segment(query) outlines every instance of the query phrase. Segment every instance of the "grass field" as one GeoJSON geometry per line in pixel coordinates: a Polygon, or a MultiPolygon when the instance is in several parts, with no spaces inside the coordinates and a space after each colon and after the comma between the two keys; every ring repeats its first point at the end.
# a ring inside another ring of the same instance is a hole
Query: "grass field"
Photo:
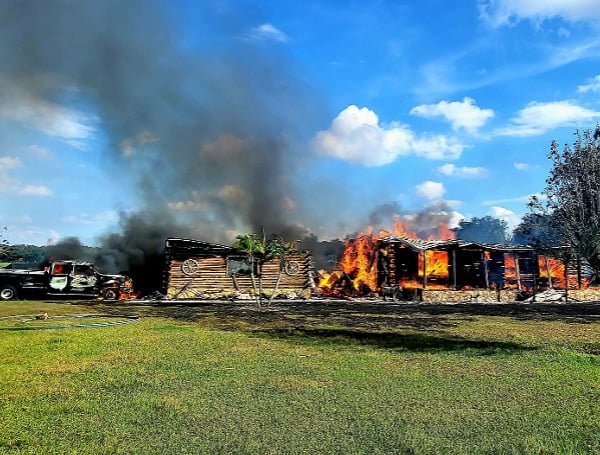
{"type": "Polygon", "coordinates": [[[94,302],[74,304],[19,301],[0,303],[0,453],[71,454],[129,453],[158,454],[600,454],[600,304],[544,305],[396,305],[323,302],[278,304],[261,311],[247,304],[207,304],[195,306],[109,306],[94,302]],[[87,325],[99,322],[97,327],[35,330],[5,330],[52,326],[87,325]],[[104,315],[98,318],[52,317],[92,313],[104,315]],[[139,322],[118,317],[140,315],[139,322]],[[48,319],[34,317],[47,312],[48,319]],[[112,321],[129,322],[111,326],[112,321]]]}

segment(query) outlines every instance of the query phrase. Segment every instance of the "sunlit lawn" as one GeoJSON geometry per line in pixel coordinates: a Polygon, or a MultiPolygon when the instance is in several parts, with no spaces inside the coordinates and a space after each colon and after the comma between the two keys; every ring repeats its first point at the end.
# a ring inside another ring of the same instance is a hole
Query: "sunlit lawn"
{"type": "MultiPolygon", "coordinates": [[[[420,312],[395,316],[355,313],[356,326],[337,313],[311,316],[283,313],[277,309],[247,310],[248,318],[208,311],[135,306],[118,307],[110,311],[141,314],[141,321],[113,327],[36,330],[0,330],[0,453],[70,454],[126,453],[155,454],[207,453],[292,454],[460,453],[465,454],[600,454],[600,321],[487,316],[456,313],[437,315],[434,319],[420,312]],[[254,321],[253,312],[262,318],[254,321]]],[[[0,316],[107,312],[109,306],[35,302],[0,303],[0,316]]],[[[50,324],[57,320],[23,322],[21,317],[0,319],[0,328],[50,324]]]]}

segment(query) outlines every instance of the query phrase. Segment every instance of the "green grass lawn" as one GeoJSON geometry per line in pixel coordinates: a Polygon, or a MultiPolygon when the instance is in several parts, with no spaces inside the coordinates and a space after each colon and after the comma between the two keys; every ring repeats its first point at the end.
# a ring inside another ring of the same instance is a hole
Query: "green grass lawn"
{"type": "Polygon", "coordinates": [[[71,454],[129,453],[150,454],[405,454],[600,454],[600,318],[533,311],[490,315],[456,306],[449,311],[416,305],[382,311],[376,305],[343,307],[322,305],[316,311],[276,306],[260,312],[250,306],[232,311],[232,304],[191,307],[107,306],[94,302],[79,304],[24,302],[0,302],[0,328],[69,324],[69,318],[51,318],[55,315],[102,313],[141,315],[139,322],[107,327],[36,330],[0,330],[0,453],[71,454]],[[28,316],[47,312],[50,319],[27,321],[28,316]]]}

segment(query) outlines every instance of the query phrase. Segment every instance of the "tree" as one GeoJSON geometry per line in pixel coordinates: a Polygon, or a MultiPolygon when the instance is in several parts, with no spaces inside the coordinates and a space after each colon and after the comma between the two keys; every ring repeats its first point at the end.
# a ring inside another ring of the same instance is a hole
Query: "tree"
{"type": "Polygon", "coordinates": [[[248,255],[250,266],[250,276],[256,302],[259,308],[262,306],[263,298],[263,276],[262,269],[265,262],[276,258],[280,258],[280,265],[274,289],[268,299],[268,303],[271,303],[278,289],[282,272],[284,267],[285,257],[290,251],[294,250],[294,244],[286,242],[280,237],[275,234],[267,241],[263,230],[262,236],[253,233],[249,233],[238,235],[233,247],[244,252],[248,255]]]}
{"type": "Polygon", "coordinates": [[[481,243],[498,244],[505,244],[509,241],[507,232],[508,228],[506,221],[489,216],[485,216],[481,218],[473,217],[470,221],[464,220],[459,223],[459,227],[455,230],[457,239],[477,242],[481,243]]]}
{"type": "Polygon", "coordinates": [[[552,162],[552,167],[546,182],[546,186],[542,192],[543,197],[532,197],[529,204],[532,213],[549,217],[549,226],[557,232],[562,245],[570,247],[573,252],[586,259],[595,270],[600,270],[600,126],[596,126],[595,134],[588,130],[575,132],[576,138],[572,148],[567,143],[561,150],[557,141],[552,141],[548,157],[552,162]]]}
{"type": "MultiPolygon", "coordinates": [[[[3,259],[7,257],[9,248],[9,243],[7,239],[6,238],[5,234],[0,232],[0,260],[5,260],[3,259]]],[[[5,225],[2,229],[3,231],[7,231],[7,227],[5,225]]]]}
{"type": "Polygon", "coordinates": [[[31,265],[32,267],[39,266],[47,260],[46,247],[27,244],[20,244],[16,245],[11,245],[7,252],[7,260],[31,265]]]}
{"type": "Polygon", "coordinates": [[[255,234],[247,234],[241,234],[236,237],[237,241],[233,245],[234,248],[244,252],[248,255],[248,259],[250,266],[250,276],[255,298],[258,306],[261,307],[262,297],[262,286],[257,287],[257,274],[259,278],[261,275],[260,267],[256,267],[260,263],[259,259],[264,255],[265,249],[265,240],[260,238],[255,234]]]}
{"type": "Polygon", "coordinates": [[[280,236],[273,235],[266,245],[265,252],[265,260],[275,259],[279,259],[279,267],[276,282],[273,291],[269,297],[268,304],[272,302],[278,290],[282,274],[286,264],[286,256],[291,252],[295,250],[295,244],[291,242],[285,242],[280,236]]]}
{"type": "Polygon", "coordinates": [[[560,237],[560,233],[553,226],[552,216],[548,214],[534,213],[526,213],[520,222],[513,231],[512,240],[513,245],[529,245],[540,251],[559,246],[562,244],[560,237]]]}

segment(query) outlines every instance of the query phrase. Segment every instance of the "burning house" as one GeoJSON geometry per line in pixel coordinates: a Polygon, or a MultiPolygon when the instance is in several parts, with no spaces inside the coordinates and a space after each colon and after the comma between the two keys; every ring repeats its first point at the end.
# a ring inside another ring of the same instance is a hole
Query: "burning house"
{"type": "Polygon", "coordinates": [[[322,272],[319,287],[323,294],[363,296],[372,295],[390,296],[396,299],[432,301],[461,301],[470,300],[493,301],[515,301],[518,295],[550,289],[584,289],[589,285],[590,275],[582,261],[574,261],[566,265],[560,260],[550,255],[540,254],[531,247],[485,244],[455,239],[441,240],[424,240],[383,233],[377,236],[366,234],[347,242],[345,251],[337,270],[331,273],[322,272]]]}
{"type": "MultiPolygon", "coordinates": [[[[252,272],[257,276],[259,272],[256,262],[251,261],[247,253],[228,246],[188,239],[168,238],[165,243],[166,268],[165,272],[166,292],[167,299],[175,300],[237,298],[248,298],[256,292],[252,280],[252,272]]],[[[296,251],[291,253],[282,259],[276,258],[264,262],[261,269],[262,292],[267,296],[275,292],[276,296],[288,298],[306,298],[312,295],[314,288],[312,258],[309,252],[296,251]]]]}
{"type": "Polygon", "coordinates": [[[536,253],[534,249],[528,246],[515,246],[483,244],[459,240],[432,240],[426,241],[393,236],[389,236],[377,240],[378,254],[377,270],[379,287],[393,286],[412,291],[422,296],[423,291],[447,290],[458,291],[495,291],[499,300],[503,294],[509,294],[504,297],[514,300],[514,291],[518,292],[551,289],[563,289],[567,286],[572,289],[584,287],[588,284],[581,272],[581,265],[566,268],[562,262],[553,257],[536,253]]]}

